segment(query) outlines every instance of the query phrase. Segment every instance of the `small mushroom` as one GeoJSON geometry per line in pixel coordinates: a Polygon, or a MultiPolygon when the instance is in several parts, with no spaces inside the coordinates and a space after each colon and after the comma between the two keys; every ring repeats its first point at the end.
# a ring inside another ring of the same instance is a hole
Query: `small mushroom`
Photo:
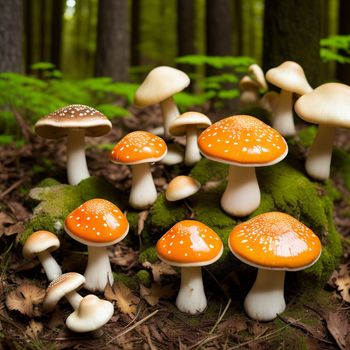
{"type": "Polygon", "coordinates": [[[239,83],[240,93],[240,108],[243,108],[257,105],[258,104],[260,99],[259,84],[255,81],[250,77],[251,76],[246,75],[241,78],[241,79],[239,83]]]}
{"type": "Polygon", "coordinates": [[[286,61],[278,66],[267,71],[266,76],[266,80],[277,87],[281,88],[281,90],[272,126],[284,136],[293,136],[296,132],[293,117],[293,92],[299,95],[303,95],[313,90],[309,84],[302,68],[298,63],[291,61],[286,61]]]}
{"type": "Polygon", "coordinates": [[[260,191],[255,172],[255,167],[268,166],[275,164],[284,159],[288,152],[288,147],[286,142],[282,136],[275,130],[256,118],[246,115],[237,115],[220,120],[206,129],[199,137],[198,143],[202,154],[207,158],[218,162],[230,164],[227,187],[221,199],[221,205],[224,211],[233,216],[245,216],[251,214],[260,204],[260,191]]]}
{"type": "Polygon", "coordinates": [[[68,183],[72,185],[76,185],[82,180],[88,178],[90,175],[87,167],[85,153],[85,136],[94,137],[102,136],[110,131],[112,127],[111,122],[101,113],[94,108],[83,105],[69,105],[54,112],[40,119],[34,126],[36,134],[44,138],[51,139],[58,139],[67,136],[67,171],[68,183]]]}
{"type": "Polygon", "coordinates": [[[337,127],[350,128],[350,119],[349,115],[350,109],[350,87],[344,84],[336,83],[325,83],[309,93],[299,98],[295,105],[295,111],[303,120],[320,125],[316,137],[307,155],[305,166],[306,172],[313,178],[319,180],[328,180],[330,173],[330,169],[332,154],[332,148],[335,132],[337,127]]]}
{"type": "Polygon", "coordinates": [[[169,166],[182,163],[184,159],[184,149],[180,144],[174,143],[168,143],[167,146],[167,152],[166,156],[162,158],[158,163],[163,164],[169,166]]]}
{"type": "Polygon", "coordinates": [[[157,193],[150,167],[150,163],[156,162],[164,158],[167,153],[167,146],[163,139],[148,132],[144,131],[136,131],[128,134],[119,141],[114,147],[110,155],[110,158],[113,163],[120,164],[130,165],[132,172],[132,185],[129,200],[130,205],[134,208],[139,209],[145,209],[153,204],[157,198],[157,193]]]}
{"type": "Polygon", "coordinates": [[[269,118],[271,122],[273,122],[278,104],[279,97],[279,93],[275,91],[268,91],[268,92],[264,94],[261,98],[259,103],[261,107],[262,108],[266,110],[269,114],[269,118]]]}
{"type": "Polygon", "coordinates": [[[207,300],[205,295],[202,277],[201,267],[209,265],[215,262],[221,257],[223,250],[223,245],[218,235],[212,230],[201,222],[193,220],[185,220],[179,222],[175,225],[158,240],[156,247],[158,257],[164,262],[172,266],[176,266],[181,267],[181,286],[176,301],[176,306],[180,311],[191,314],[196,314],[204,311],[207,305],[207,300]]]}
{"type": "Polygon", "coordinates": [[[310,229],[290,215],[278,212],[269,212],[257,216],[236,226],[230,234],[228,241],[231,252],[241,261],[258,269],[256,281],[245,299],[244,306],[246,312],[250,317],[259,321],[268,321],[273,319],[285,309],[284,288],[285,271],[297,271],[305,269],[314,264],[320,256],[322,247],[319,239],[310,229]]]}
{"type": "Polygon", "coordinates": [[[101,199],[92,199],[84,203],[67,216],[64,227],[67,234],[77,241],[88,246],[88,263],[84,274],[86,279],[85,288],[91,291],[98,291],[103,292],[108,282],[112,285],[114,280],[108,255],[107,247],[115,244],[124,239],[128,232],[129,226],[127,219],[117,206],[107,200],[101,199]]]}
{"type": "Polygon", "coordinates": [[[264,73],[261,67],[257,64],[253,64],[248,67],[248,69],[249,73],[253,80],[257,82],[260,90],[266,91],[268,88],[264,73]]]}
{"type": "Polygon", "coordinates": [[[184,199],[191,196],[197,192],[200,188],[200,183],[195,179],[189,176],[181,175],[172,179],[169,183],[165,193],[165,196],[168,201],[176,201],[184,199]]]}
{"type": "Polygon", "coordinates": [[[33,259],[36,255],[41,263],[49,281],[51,281],[55,279],[62,274],[62,270],[54,258],[52,257],[51,252],[56,250],[60,247],[60,242],[56,235],[48,231],[42,230],[35,232],[28,237],[23,247],[22,252],[23,256],[27,259],[33,259]]]}
{"type": "Polygon", "coordinates": [[[176,136],[181,136],[186,135],[185,165],[192,166],[198,162],[201,158],[200,152],[198,146],[198,130],[206,128],[212,124],[209,118],[203,114],[198,112],[186,112],[176,118],[170,126],[169,131],[171,135],[176,136]]]}
{"type": "Polygon", "coordinates": [[[164,137],[166,140],[170,139],[169,129],[170,125],[179,114],[178,109],[173,99],[173,95],[180,92],[188,86],[190,82],[190,80],[186,73],[174,68],[166,66],[161,66],[153,69],[147,76],[136,92],[134,100],[135,104],[139,107],[145,107],[150,105],[159,103],[163,113],[164,137]]]}

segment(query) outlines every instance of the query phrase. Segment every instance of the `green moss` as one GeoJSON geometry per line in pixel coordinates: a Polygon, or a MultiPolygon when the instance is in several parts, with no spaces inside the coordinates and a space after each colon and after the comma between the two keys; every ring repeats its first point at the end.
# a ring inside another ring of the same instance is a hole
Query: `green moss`
{"type": "Polygon", "coordinates": [[[138,212],[134,211],[128,211],[126,215],[129,223],[130,229],[130,231],[137,232],[138,226],[138,212]]]}
{"type": "Polygon", "coordinates": [[[190,175],[196,179],[202,184],[203,184],[210,180],[210,181],[221,180],[226,178],[228,173],[228,165],[220,163],[214,162],[205,158],[198,162],[195,167],[191,170],[190,175]]]}
{"type": "Polygon", "coordinates": [[[150,272],[146,270],[141,270],[136,273],[136,276],[138,280],[138,282],[147,287],[149,287],[151,285],[152,281],[152,277],[150,272]]]}
{"type": "Polygon", "coordinates": [[[296,142],[300,144],[302,146],[306,148],[308,148],[312,145],[317,133],[318,127],[313,125],[305,128],[298,132],[298,134],[296,137],[296,142]]]}
{"type": "Polygon", "coordinates": [[[57,179],[51,178],[46,178],[44,179],[37,184],[36,187],[48,187],[56,185],[58,185],[61,183],[56,180],[57,179]]]}
{"type": "Polygon", "coordinates": [[[113,272],[113,274],[115,281],[119,281],[126,285],[129,288],[134,290],[138,289],[138,280],[135,275],[129,275],[119,272],[113,272]]]}
{"type": "Polygon", "coordinates": [[[155,263],[158,259],[157,253],[155,248],[156,247],[152,246],[148,248],[147,248],[141,252],[140,251],[139,258],[140,263],[143,263],[147,261],[151,263],[155,263]]]}

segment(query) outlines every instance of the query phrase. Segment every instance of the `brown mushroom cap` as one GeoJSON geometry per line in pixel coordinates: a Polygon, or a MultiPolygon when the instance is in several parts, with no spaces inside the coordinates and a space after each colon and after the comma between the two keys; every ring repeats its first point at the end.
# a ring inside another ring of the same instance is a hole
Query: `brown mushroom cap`
{"type": "Polygon", "coordinates": [[[272,84],[284,90],[301,95],[312,91],[312,87],[309,84],[305,76],[304,72],[302,68],[298,63],[291,61],[286,61],[276,67],[269,69],[266,74],[266,80],[272,84]]]}
{"type": "Polygon", "coordinates": [[[327,83],[322,85],[321,85],[314,90],[300,97],[295,104],[295,111],[300,117],[306,121],[317,124],[330,125],[328,126],[350,128],[350,87],[347,85],[339,83],[327,83]]]}
{"type": "Polygon", "coordinates": [[[34,125],[35,133],[44,138],[53,139],[60,138],[68,134],[68,129],[85,129],[85,136],[96,137],[101,136],[109,132],[112,127],[111,123],[102,113],[91,107],[83,105],[70,105],[59,109],[52,113],[42,118],[34,125]]]}
{"type": "Polygon", "coordinates": [[[205,115],[201,113],[197,112],[186,112],[176,117],[176,118],[172,124],[169,129],[171,135],[176,136],[181,136],[186,134],[187,127],[192,126],[197,127],[195,128],[201,129],[205,128],[211,125],[212,124],[209,118],[205,115]]]}
{"type": "Polygon", "coordinates": [[[200,188],[200,183],[195,179],[189,176],[180,175],[174,178],[170,181],[166,190],[165,196],[168,201],[175,201],[183,199],[188,197],[196,193],[200,188]]]}

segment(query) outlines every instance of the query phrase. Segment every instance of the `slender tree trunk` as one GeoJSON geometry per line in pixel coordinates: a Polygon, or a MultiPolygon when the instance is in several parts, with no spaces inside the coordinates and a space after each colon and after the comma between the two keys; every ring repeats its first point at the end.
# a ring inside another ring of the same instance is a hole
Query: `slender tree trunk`
{"type": "MultiPolygon", "coordinates": [[[[350,23],[349,18],[350,8],[350,4],[349,0],[339,0],[339,15],[338,24],[339,22],[338,33],[340,35],[350,35],[350,23]]],[[[350,84],[350,64],[342,64],[338,63],[336,67],[336,76],[339,81],[346,84],[350,84]]],[[[342,54],[341,50],[339,54],[342,54]]]]}
{"type": "Polygon", "coordinates": [[[264,31],[263,56],[263,63],[264,71],[270,68],[278,65],[287,60],[293,60],[300,64],[303,68],[307,78],[311,85],[315,87],[320,83],[320,75],[321,61],[319,53],[319,44],[321,28],[320,24],[321,8],[318,0],[282,0],[265,0],[264,31]]]}
{"type": "Polygon", "coordinates": [[[62,39],[63,19],[64,5],[63,0],[52,0],[51,31],[51,45],[50,60],[59,70],[61,66],[61,53],[62,39]]]}
{"type": "Polygon", "coordinates": [[[23,25],[22,2],[21,0],[0,0],[0,52],[0,72],[23,72],[23,54],[22,39],[23,25]]]}
{"type": "Polygon", "coordinates": [[[32,54],[33,42],[32,38],[33,32],[33,20],[32,22],[33,14],[33,10],[32,6],[33,6],[32,0],[27,0],[23,2],[24,8],[24,16],[25,38],[25,71],[27,74],[30,72],[30,68],[32,61],[32,54]]]}
{"type": "Polygon", "coordinates": [[[132,5],[131,14],[132,18],[131,37],[131,65],[134,66],[140,66],[141,64],[140,50],[141,30],[141,1],[139,0],[132,0],[132,5]]]}
{"type": "Polygon", "coordinates": [[[47,29],[46,26],[46,7],[47,3],[46,0],[41,0],[40,3],[40,45],[39,49],[40,55],[40,61],[42,62],[46,61],[45,49],[46,43],[45,38],[47,29]]]}
{"type": "Polygon", "coordinates": [[[128,4],[127,0],[99,0],[97,46],[97,50],[95,66],[95,76],[110,76],[115,81],[128,81],[129,55],[129,44],[128,21],[128,4]]]}
{"type": "Polygon", "coordinates": [[[233,3],[233,34],[234,40],[233,47],[234,51],[233,54],[239,56],[243,55],[243,23],[242,4],[242,0],[234,0],[233,3]]]}

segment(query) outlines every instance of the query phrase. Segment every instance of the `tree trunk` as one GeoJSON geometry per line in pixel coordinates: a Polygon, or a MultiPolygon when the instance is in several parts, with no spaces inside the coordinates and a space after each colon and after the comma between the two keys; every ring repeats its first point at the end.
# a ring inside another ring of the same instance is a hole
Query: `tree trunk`
{"type": "Polygon", "coordinates": [[[23,59],[22,36],[23,29],[22,6],[22,0],[0,0],[0,51],[0,72],[23,72],[23,59]]]}
{"type": "Polygon", "coordinates": [[[47,6],[46,0],[41,0],[40,3],[40,47],[39,45],[40,61],[42,62],[47,61],[46,54],[46,42],[45,38],[47,30],[46,25],[46,4],[47,6]]]}
{"type": "MultiPolygon", "coordinates": [[[[349,19],[350,3],[348,0],[339,0],[339,4],[338,35],[350,35],[350,23],[349,19]]],[[[346,84],[350,84],[350,64],[342,64],[338,63],[336,67],[336,76],[339,81],[346,84]]],[[[346,55],[347,54],[341,51],[338,53],[346,55]]]]}
{"type": "Polygon", "coordinates": [[[286,0],[282,1],[278,0],[265,0],[264,31],[263,56],[263,63],[264,71],[276,66],[287,60],[295,61],[302,66],[309,82],[314,87],[320,83],[320,75],[321,61],[319,52],[320,48],[319,44],[321,27],[320,25],[321,7],[318,0],[286,0]]]}
{"type": "Polygon", "coordinates": [[[131,65],[134,66],[140,66],[141,64],[140,50],[141,30],[141,11],[140,0],[132,0],[132,10],[131,8],[132,15],[131,13],[132,18],[131,37],[131,65]]]}
{"type": "Polygon", "coordinates": [[[64,5],[63,0],[53,0],[52,3],[51,31],[51,44],[50,61],[55,65],[57,69],[61,69],[61,56],[62,34],[62,29],[63,19],[64,5]]]}
{"type": "Polygon", "coordinates": [[[239,56],[243,55],[243,23],[242,4],[242,0],[234,0],[233,5],[233,34],[234,40],[233,47],[234,51],[233,54],[237,56],[239,56]]]}
{"type": "Polygon", "coordinates": [[[109,76],[115,81],[128,81],[129,55],[129,43],[128,20],[128,0],[99,0],[98,20],[97,39],[97,49],[95,67],[95,76],[109,76]]]}
{"type": "Polygon", "coordinates": [[[33,30],[33,10],[32,6],[33,6],[32,0],[27,0],[23,2],[24,10],[24,16],[25,38],[25,72],[28,74],[30,71],[30,67],[32,63],[32,56],[33,42],[32,38],[33,30]]]}

